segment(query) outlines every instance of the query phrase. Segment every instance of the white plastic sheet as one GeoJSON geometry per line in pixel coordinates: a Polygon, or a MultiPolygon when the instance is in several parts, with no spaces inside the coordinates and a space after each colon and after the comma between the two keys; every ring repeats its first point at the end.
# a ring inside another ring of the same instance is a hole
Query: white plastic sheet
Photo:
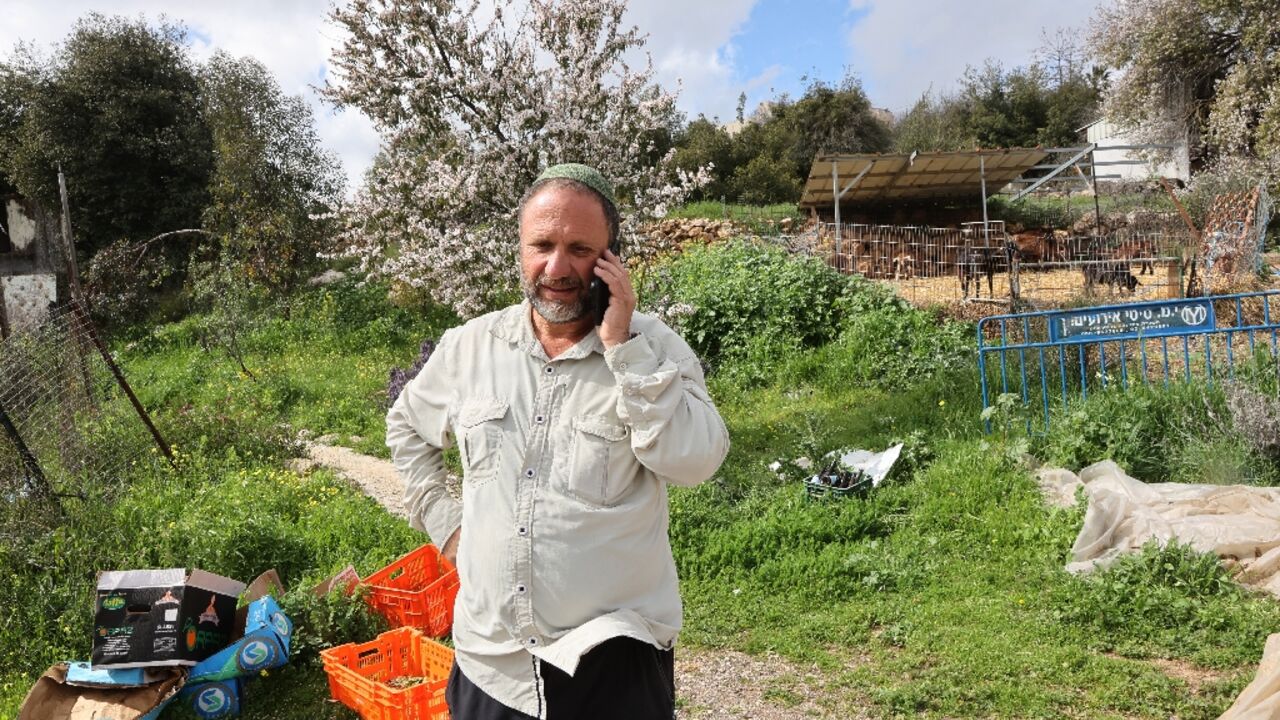
{"type": "MultiPolygon", "coordinates": [[[[1089,501],[1084,522],[1072,550],[1072,560],[1065,569],[1079,574],[1111,563],[1124,554],[1136,552],[1151,539],[1163,544],[1175,539],[1200,551],[1216,554],[1242,584],[1280,596],[1280,488],[1270,487],[1200,485],[1170,483],[1147,484],[1128,476],[1114,463],[1106,460],[1083,469],[1078,477],[1062,469],[1041,470],[1037,478],[1048,502],[1061,506],[1074,504],[1075,491],[1082,486],[1089,501]]],[[[1219,720],[1280,720],[1280,633],[1269,637],[1255,678],[1219,720]]]]}

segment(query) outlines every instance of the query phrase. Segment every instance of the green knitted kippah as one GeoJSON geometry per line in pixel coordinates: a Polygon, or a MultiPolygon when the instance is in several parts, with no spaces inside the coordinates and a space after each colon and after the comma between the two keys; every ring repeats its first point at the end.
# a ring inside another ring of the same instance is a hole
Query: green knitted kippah
{"type": "Polygon", "coordinates": [[[534,182],[547,179],[562,178],[574,180],[588,186],[597,192],[616,208],[617,204],[613,194],[613,188],[609,181],[597,170],[587,165],[576,163],[565,163],[552,166],[543,171],[534,182]]]}

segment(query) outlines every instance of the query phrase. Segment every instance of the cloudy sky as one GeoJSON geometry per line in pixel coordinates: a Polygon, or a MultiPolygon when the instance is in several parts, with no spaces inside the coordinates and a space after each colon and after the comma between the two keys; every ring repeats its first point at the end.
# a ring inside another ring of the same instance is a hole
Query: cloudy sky
{"type": "MultiPolygon", "coordinates": [[[[691,118],[699,114],[733,120],[739,93],[747,93],[747,109],[784,91],[796,97],[813,78],[835,83],[851,72],[860,78],[873,104],[899,113],[928,90],[945,91],[953,87],[965,68],[995,57],[1009,67],[1029,63],[1045,32],[1084,27],[1101,0],[858,0],[631,0],[628,19],[648,35],[647,47],[660,82],[671,88],[680,87],[680,106],[691,118]]],[[[368,121],[354,111],[336,112],[321,103],[313,87],[321,83],[330,54],[342,34],[325,19],[330,0],[115,0],[111,3],[92,0],[7,0],[0,35],[0,55],[8,55],[17,41],[27,41],[46,48],[66,37],[75,19],[90,11],[156,20],[161,15],[189,26],[192,56],[202,61],[216,49],[256,57],[274,71],[286,91],[303,95],[314,105],[323,143],[340,156],[353,185],[369,164],[379,140],[368,121]]]]}

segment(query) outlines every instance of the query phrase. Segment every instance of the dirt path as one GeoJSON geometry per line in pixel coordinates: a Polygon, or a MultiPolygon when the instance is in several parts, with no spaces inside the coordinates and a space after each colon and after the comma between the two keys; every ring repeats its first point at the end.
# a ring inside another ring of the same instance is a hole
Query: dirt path
{"type": "MultiPolygon", "coordinates": [[[[817,668],[795,665],[775,655],[754,656],[734,651],[681,649],[677,652],[676,669],[677,694],[680,704],[679,717],[685,720],[789,720],[793,718],[857,718],[866,716],[856,709],[829,707],[818,702],[825,695],[823,677],[817,668]]],[[[318,443],[307,444],[307,459],[294,461],[294,469],[304,472],[318,464],[338,472],[394,515],[404,517],[403,484],[395,468],[389,461],[360,454],[347,448],[318,443]]]]}

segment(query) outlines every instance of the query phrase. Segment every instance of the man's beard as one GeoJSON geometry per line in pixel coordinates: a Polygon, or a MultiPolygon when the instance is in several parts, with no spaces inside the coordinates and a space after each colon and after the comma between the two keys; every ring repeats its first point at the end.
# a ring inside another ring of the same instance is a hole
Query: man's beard
{"type": "Polygon", "coordinates": [[[576,298],[569,302],[561,302],[544,298],[537,293],[540,286],[556,289],[581,289],[582,285],[581,281],[575,278],[552,282],[545,274],[540,275],[537,280],[532,282],[522,274],[521,282],[523,293],[537,313],[548,322],[554,324],[570,323],[579,320],[586,312],[586,294],[580,291],[576,298]]]}

